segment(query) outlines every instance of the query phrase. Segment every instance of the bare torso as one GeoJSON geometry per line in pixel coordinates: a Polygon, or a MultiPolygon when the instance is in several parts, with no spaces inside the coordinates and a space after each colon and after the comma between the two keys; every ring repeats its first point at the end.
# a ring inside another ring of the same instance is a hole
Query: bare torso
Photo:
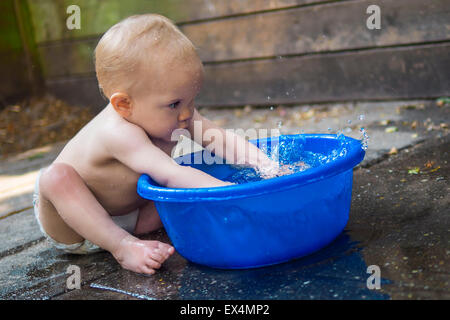
{"type": "MultiPolygon", "coordinates": [[[[106,211],[111,215],[121,215],[126,214],[146,204],[149,201],[142,198],[137,194],[136,189],[138,179],[141,173],[136,172],[114,158],[108,151],[108,145],[115,142],[110,140],[108,133],[110,130],[114,130],[123,125],[135,126],[119,116],[108,106],[78,132],[76,136],[70,140],[59,155],[54,162],[62,162],[71,165],[80,175],[88,187],[106,211]]],[[[154,144],[170,156],[173,148],[177,142],[166,142],[151,140],[154,144]]]]}

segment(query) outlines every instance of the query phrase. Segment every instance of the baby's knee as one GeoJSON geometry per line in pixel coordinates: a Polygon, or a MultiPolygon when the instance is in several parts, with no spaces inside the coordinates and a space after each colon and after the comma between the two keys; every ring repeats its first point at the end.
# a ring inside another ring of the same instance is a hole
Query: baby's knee
{"type": "Polygon", "coordinates": [[[71,166],[67,164],[63,163],[54,163],[45,170],[42,174],[39,180],[39,190],[44,193],[48,192],[55,193],[61,190],[65,189],[66,186],[71,186],[74,181],[78,176],[78,174],[75,169],[71,166]]]}

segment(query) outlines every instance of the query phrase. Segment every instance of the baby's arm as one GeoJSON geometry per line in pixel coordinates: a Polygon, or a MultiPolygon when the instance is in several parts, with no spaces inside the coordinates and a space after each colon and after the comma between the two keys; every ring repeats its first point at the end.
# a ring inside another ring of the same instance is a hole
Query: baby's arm
{"type": "MultiPolygon", "coordinates": [[[[214,154],[222,158],[227,160],[227,163],[238,164],[246,166],[256,167],[262,173],[269,171],[267,170],[273,171],[278,169],[278,163],[272,160],[261,150],[256,146],[233,132],[225,130],[199,114],[195,108],[191,125],[188,129],[194,138],[199,137],[194,132],[194,121],[200,121],[202,124],[202,139],[208,130],[213,130],[209,132],[215,132],[223,138],[217,141],[224,141],[222,146],[215,144],[214,154]]],[[[203,139],[200,141],[195,141],[207,149],[210,141],[204,141],[203,139]]]]}
{"type": "Polygon", "coordinates": [[[121,127],[120,134],[114,134],[114,143],[110,144],[109,149],[110,153],[117,159],[136,172],[141,173],[145,173],[152,177],[152,179],[161,185],[172,188],[191,188],[214,187],[229,185],[232,183],[222,181],[192,167],[179,165],[169,156],[153,144],[143,129],[137,126],[131,125],[121,127]]]}

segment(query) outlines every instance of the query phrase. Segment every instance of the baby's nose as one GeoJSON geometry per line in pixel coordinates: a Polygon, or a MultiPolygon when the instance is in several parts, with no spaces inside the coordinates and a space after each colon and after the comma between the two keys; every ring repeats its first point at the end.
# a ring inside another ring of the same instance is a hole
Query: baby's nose
{"type": "Polygon", "coordinates": [[[179,116],[179,120],[180,122],[188,120],[193,116],[193,108],[189,106],[185,106],[180,112],[179,116]]]}

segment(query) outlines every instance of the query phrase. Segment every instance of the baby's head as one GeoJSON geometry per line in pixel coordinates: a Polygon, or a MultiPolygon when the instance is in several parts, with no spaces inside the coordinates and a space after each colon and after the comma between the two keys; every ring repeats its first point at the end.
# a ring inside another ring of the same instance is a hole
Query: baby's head
{"type": "Polygon", "coordinates": [[[154,14],[144,14],[130,17],[120,22],[109,29],[100,40],[95,50],[95,60],[97,77],[101,91],[110,101],[116,112],[129,121],[141,127],[156,138],[169,139],[173,130],[187,127],[194,111],[194,99],[201,87],[203,79],[203,66],[191,41],[168,19],[162,16],[154,14]]]}

